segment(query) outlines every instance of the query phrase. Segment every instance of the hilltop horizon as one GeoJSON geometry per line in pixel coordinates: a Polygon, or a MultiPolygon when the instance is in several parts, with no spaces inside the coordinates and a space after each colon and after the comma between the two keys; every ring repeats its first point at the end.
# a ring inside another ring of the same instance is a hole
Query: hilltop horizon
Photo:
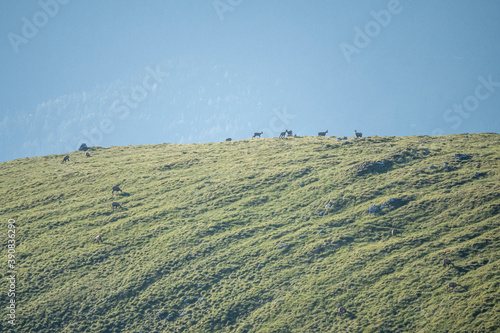
{"type": "MultiPolygon", "coordinates": [[[[41,157],[45,156],[66,154],[74,152],[79,150],[84,143],[88,148],[108,148],[117,147],[140,146],[154,146],[160,144],[185,145],[190,145],[205,144],[223,142],[228,138],[225,139],[221,139],[221,141],[197,142],[184,143],[168,142],[143,143],[139,144],[118,146],[110,146],[88,145],[86,141],[79,144],[77,149],[58,153],[44,155],[40,155],[21,157],[10,160],[6,160],[4,161],[0,159],[0,163],[5,162],[12,161],[20,159],[28,158],[41,157]]],[[[420,135],[404,135],[400,136],[392,135],[391,136],[377,135],[363,136],[364,138],[368,138],[372,137],[376,138],[381,137],[395,137],[399,138],[416,137],[432,137],[433,135],[419,134],[420,135]]],[[[494,132],[486,132],[482,133],[461,133],[442,135],[434,135],[434,136],[452,136],[459,135],[482,134],[499,134],[494,132]]],[[[353,138],[356,136],[340,135],[335,135],[328,133],[325,137],[340,138],[353,138]]],[[[232,141],[239,141],[253,139],[251,135],[250,137],[245,138],[231,137],[232,141]]],[[[279,138],[279,136],[273,137],[266,137],[264,132],[261,137],[255,139],[266,139],[279,138]]],[[[297,135],[297,137],[313,137],[318,135],[297,135]]]]}

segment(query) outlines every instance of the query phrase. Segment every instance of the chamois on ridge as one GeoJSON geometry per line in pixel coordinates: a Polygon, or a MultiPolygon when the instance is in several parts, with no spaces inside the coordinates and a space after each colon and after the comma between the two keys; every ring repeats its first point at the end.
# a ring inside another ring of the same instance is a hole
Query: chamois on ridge
{"type": "Polygon", "coordinates": [[[63,158],[62,163],[64,163],[70,160],[70,159],[69,155],[67,155],[63,158]]]}
{"type": "Polygon", "coordinates": [[[328,132],[328,130],[324,131],[326,132],[320,132],[319,131],[318,136],[326,136],[326,135],[328,132]]]}
{"type": "Polygon", "coordinates": [[[362,133],[361,132],[357,132],[357,130],[355,130],[356,139],[357,138],[361,138],[362,137],[362,133]]]}
{"type": "Polygon", "coordinates": [[[119,208],[123,209],[123,208],[118,202],[113,202],[112,205],[113,212],[115,208],[119,208]]]}
{"type": "Polygon", "coordinates": [[[113,186],[112,189],[112,194],[114,194],[114,192],[122,192],[122,191],[119,186],[113,186]]]}
{"type": "Polygon", "coordinates": [[[284,138],[286,135],[288,131],[287,129],[283,132],[281,132],[279,138],[284,138]]]}
{"type": "Polygon", "coordinates": [[[460,287],[464,288],[464,287],[457,283],[453,282],[449,282],[447,285],[447,289],[449,292],[450,288],[452,290],[456,287],[460,287]]]}
{"type": "Polygon", "coordinates": [[[442,263],[443,265],[443,267],[452,266],[454,267],[454,264],[450,261],[452,260],[447,259],[443,259],[442,263]]]}
{"type": "Polygon", "coordinates": [[[254,134],[252,138],[258,137],[259,139],[263,133],[262,130],[260,133],[256,132],[254,134]]]}
{"type": "Polygon", "coordinates": [[[345,308],[342,306],[338,306],[337,309],[338,312],[341,317],[344,313],[346,313],[347,312],[345,308]]]}

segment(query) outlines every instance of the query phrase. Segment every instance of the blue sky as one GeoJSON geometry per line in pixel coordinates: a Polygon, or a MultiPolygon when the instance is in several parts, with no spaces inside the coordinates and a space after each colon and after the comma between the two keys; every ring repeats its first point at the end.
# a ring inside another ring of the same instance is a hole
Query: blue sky
{"type": "Polygon", "coordinates": [[[277,136],[281,130],[290,129],[299,135],[313,135],[328,129],[330,135],[353,136],[355,128],[367,135],[391,136],[426,135],[480,132],[499,132],[500,84],[500,2],[495,0],[389,1],[307,0],[187,0],[113,1],[41,0],[37,1],[1,1],[0,9],[0,161],[33,156],[64,153],[76,150],[84,141],[88,145],[109,146],[164,143],[219,142],[230,136],[234,140],[248,138],[255,132],[264,131],[263,137],[277,136]]]}

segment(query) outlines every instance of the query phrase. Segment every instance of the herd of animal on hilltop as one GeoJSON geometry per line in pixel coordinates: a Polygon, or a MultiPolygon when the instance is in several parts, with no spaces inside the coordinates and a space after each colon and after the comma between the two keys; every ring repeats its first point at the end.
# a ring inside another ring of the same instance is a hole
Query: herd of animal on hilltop
{"type": "MultiPolygon", "coordinates": [[[[447,283],[447,291],[452,290],[457,287],[466,288],[458,283],[452,282],[447,283]]],[[[292,130],[287,130],[287,129],[283,132],[281,132],[279,138],[283,138],[293,136],[292,130]]],[[[451,261],[447,259],[443,259],[441,264],[445,267],[450,266],[450,267],[455,265],[451,261]]],[[[342,316],[344,314],[349,312],[342,306],[338,306],[337,310],[338,314],[342,316]]],[[[112,202],[111,206],[113,211],[118,208],[123,209],[123,207],[117,202],[112,202]]],[[[122,192],[119,186],[112,186],[112,196],[116,192],[122,192]]],[[[101,235],[97,235],[94,240],[97,244],[103,242],[101,235]]],[[[255,132],[252,138],[260,138],[263,133],[262,131],[260,132],[255,132]]],[[[70,158],[67,154],[63,159],[62,163],[68,162],[70,158]]],[[[319,132],[317,136],[326,136],[328,129],[324,132],[319,132]]],[[[356,138],[362,138],[362,133],[355,131],[356,138]]],[[[90,153],[86,151],[86,157],[91,157],[90,153]]],[[[390,235],[395,236],[395,232],[396,231],[392,230],[390,235]]],[[[227,138],[226,141],[232,141],[232,138],[227,138]]],[[[297,136],[295,133],[295,137],[297,136]]]]}
{"type": "MultiPolygon", "coordinates": [[[[293,134],[292,130],[287,130],[287,129],[283,132],[281,132],[279,138],[283,138],[293,136],[293,134]]],[[[260,132],[255,132],[252,138],[260,138],[263,133],[262,131],[260,132]]],[[[362,133],[356,130],[354,131],[357,139],[362,137],[362,133]]],[[[318,136],[323,136],[324,138],[328,132],[328,130],[324,131],[326,132],[320,132],[319,131],[318,136]]],[[[232,138],[228,138],[224,141],[228,142],[232,141],[232,138]]],[[[297,137],[296,133],[295,136],[296,137],[297,137]]]]}

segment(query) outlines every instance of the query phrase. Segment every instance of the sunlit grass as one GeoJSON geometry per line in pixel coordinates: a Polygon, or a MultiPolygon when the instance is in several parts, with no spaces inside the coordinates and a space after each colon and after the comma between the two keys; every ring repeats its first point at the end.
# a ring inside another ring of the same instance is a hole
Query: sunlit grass
{"type": "MultiPolygon", "coordinates": [[[[88,159],[83,152],[71,152],[69,163],[61,163],[63,155],[21,159],[0,164],[0,213],[2,220],[15,219],[17,227],[17,329],[28,332],[286,332],[401,331],[416,332],[494,331],[500,321],[499,283],[500,137],[495,134],[471,134],[434,137],[375,137],[337,141],[334,137],[318,138],[257,139],[218,143],[181,145],[167,144],[144,146],[95,148],[88,159]],[[368,215],[370,205],[381,205],[393,198],[404,199],[403,206],[368,215]],[[446,284],[453,281],[466,287],[447,292],[446,284]],[[440,261],[444,258],[452,260],[456,267],[443,268],[440,261]],[[453,157],[456,153],[469,154],[472,158],[460,161],[453,157]],[[340,317],[336,309],[340,304],[349,311],[340,317]],[[118,184],[124,192],[112,194],[110,189],[118,184]],[[124,209],[111,210],[113,201],[119,202],[124,209]],[[100,234],[105,242],[97,244],[94,240],[100,234]]],[[[2,284],[2,304],[7,305],[6,284],[2,284]]],[[[1,260],[8,262],[5,240],[1,260]]],[[[0,331],[8,330],[7,320],[1,320],[0,331]]]]}

